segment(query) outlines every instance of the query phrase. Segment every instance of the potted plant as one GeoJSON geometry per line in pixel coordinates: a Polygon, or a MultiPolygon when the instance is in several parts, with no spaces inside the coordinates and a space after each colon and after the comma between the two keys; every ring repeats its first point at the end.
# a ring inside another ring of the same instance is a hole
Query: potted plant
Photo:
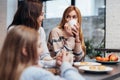
{"type": "MultiPolygon", "coordinates": [[[[89,58],[95,58],[97,56],[101,56],[101,52],[95,51],[95,47],[93,45],[93,40],[87,40],[86,42],[85,40],[86,49],[86,53],[89,58]]],[[[102,47],[102,46],[101,45],[101,47],[102,47]]]]}

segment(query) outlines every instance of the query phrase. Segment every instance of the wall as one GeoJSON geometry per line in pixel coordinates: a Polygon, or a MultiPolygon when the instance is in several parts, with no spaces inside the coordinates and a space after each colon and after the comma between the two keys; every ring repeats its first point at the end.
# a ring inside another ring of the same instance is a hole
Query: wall
{"type": "Polygon", "coordinates": [[[7,0],[7,28],[11,23],[11,22],[13,19],[15,13],[17,9],[18,1],[19,0],[7,0]]]}
{"type": "Polygon", "coordinates": [[[4,41],[5,36],[7,32],[7,27],[11,22],[14,14],[17,8],[17,0],[0,0],[0,50],[4,41]]]}
{"type": "MultiPolygon", "coordinates": [[[[82,17],[82,27],[83,33],[85,40],[85,41],[93,39],[91,40],[94,41],[93,45],[97,47],[100,45],[104,37],[104,28],[103,30],[104,24],[103,26],[104,23],[103,16],[90,16],[86,17],[82,17]]],[[[62,18],[50,18],[48,19],[44,19],[43,23],[43,27],[45,30],[47,38],[48,40],[49,32],[60,23],[61,19],[62,18]]]]}
{"type": "Polygon", "coordinates": [[[120,0],[106,0],[106,48],[115,48],[120,49],[120,12],[119,7],[120,9],[120,3],[119,5],[120,1],[120,0]]]}
{"type": "Polygon", "coordinates": [[[6,21],[7,9],[7,0],[0,0],[0,50],[5,36],[6,34],[6,28],[5,30],[6,25],[6,21]]]}

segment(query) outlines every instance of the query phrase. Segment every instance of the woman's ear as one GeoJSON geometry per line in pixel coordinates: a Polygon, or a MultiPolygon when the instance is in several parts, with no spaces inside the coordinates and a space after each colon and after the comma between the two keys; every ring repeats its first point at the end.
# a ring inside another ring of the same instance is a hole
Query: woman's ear
{"type": "Polygon", "coordinates": [[[26,49],[27,48],[22,48],[22,53],[25,57],[26,56],[28,55],[26,49]]]}

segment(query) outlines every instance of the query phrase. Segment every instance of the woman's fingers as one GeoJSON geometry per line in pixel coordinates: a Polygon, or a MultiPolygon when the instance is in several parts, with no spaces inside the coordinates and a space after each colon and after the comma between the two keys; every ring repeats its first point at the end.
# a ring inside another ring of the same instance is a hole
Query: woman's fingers
{"type": "Polygon", "coordinates": [[[65,23],[64,28],[65,31],[69,36],[73,36],[72,30],[68,23],[65,23]]]}
{"type": "Polygon", "coordinates": [[[78,25],[74,25],[75,28],[72,28],[72,33],[76,36],[74,37],[79,36],[79,26],[78,25]]]}
{"type": "Polygon", "coordinates": [[[59,67],[62,63],[62,61],[57,60],[56,62],[59,67]]]}
{"type": "Polygon", "coordinates": [[[62,56],[60,55],[57,56],[57,61],[56,61],[58,65],[60,65],[64,62],[74,63],[73,62],[73,54],[71,54],[63,50],[61,52],[62,56]]]}
{"type": "Polygon", "coordinates": [[[72,33],[76,35],[74,36],[78,36],[79,35],[79,31],[74,29],[73,28],[72,33]]]}

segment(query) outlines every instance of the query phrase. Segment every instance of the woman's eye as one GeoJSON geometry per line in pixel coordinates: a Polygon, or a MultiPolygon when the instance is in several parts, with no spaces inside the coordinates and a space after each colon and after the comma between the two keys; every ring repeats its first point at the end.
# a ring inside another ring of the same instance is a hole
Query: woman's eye
{"type": "Polygon", "coordinates": [[[78,17],[74,15],[73,18],[77,18],[78,17]]]}
{"type": "Polygon", "coordinates": [[[67,17],[68,18],[70,18],[69,14],[67,17]]]}
{"type": "Polygon", "coordinates": [[[75,15],[71,16],[69,15],[68,14],[67,18],[71,18],[76,19],[78,17],[75,15]]]}

